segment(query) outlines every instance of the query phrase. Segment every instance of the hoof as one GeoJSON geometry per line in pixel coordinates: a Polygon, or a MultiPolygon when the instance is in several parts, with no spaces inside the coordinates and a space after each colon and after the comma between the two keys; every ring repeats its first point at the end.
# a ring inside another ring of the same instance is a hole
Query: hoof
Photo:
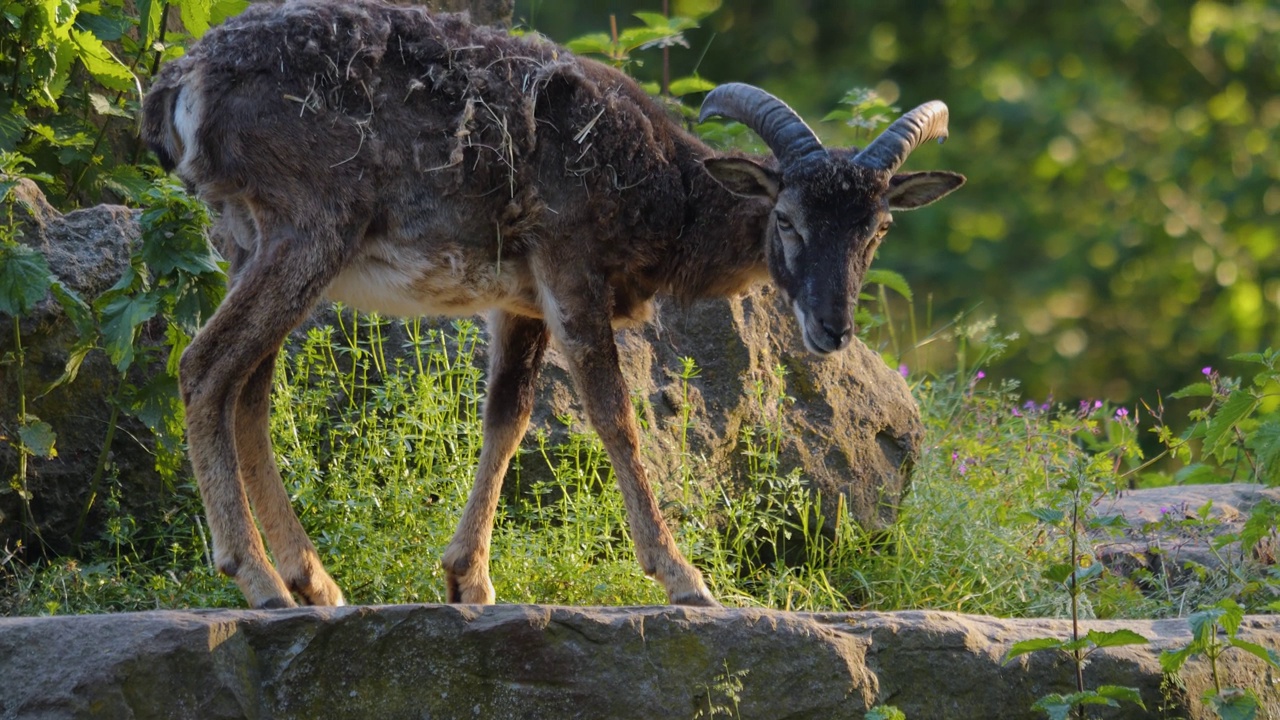
{"type": "Polygon", "coordinates": [[[719,608],[723,607],[719,602],[715,600],[707,590],[703,589],[698,591],[678,595],[670,598],[670,604],[675,605],[693,607],[702,607],[719,608]]]}
{"type": "Polygon", "coordinates": [[[286,609],[296,606],[291,600],[276,597],[270,598],[258,604],[257,609],[273,610],[276,609],[286,609]]]}

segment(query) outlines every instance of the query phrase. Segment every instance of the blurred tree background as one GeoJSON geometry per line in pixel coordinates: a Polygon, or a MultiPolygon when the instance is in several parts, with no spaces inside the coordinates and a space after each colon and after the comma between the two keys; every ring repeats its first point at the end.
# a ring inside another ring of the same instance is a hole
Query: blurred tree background
{"type": "MultiPolygon", "coordinates": [[[[1020,335],[990,373],[1020,379],[1030,398],[1100,398],[1129,403],[1197,380],[1204,365],[1236,373],[1221,358],[1280,343],[1280,6],[1273,0],[1170,2],[1136,0],[1078,3],[990,0],[874,2],[863,0],[727,0],[686,37],[691,47],[672,50],[672,76],[695,72],[714,82],[743,81],[760,85],[785,99],[812,122],[824,116],[852,87],[870,87],[902,110],[937,97],[951,106],[951,141],[942,148],[917,150],[907,168],[956,170],[969,175],[968,187],[922,213],[901,214],[877,263],[906,275],[915,293],[917,324],[943,325],[962,312],[996,317],[1000,330],[1020,335]]],[[[620,26],[637,24],[631,13],[661,11],[661,0],[611,0],[577,3],[518,0],[515,20],[560,41],[608,28],[612,14],[620,26]]],[[[841,123],[812,123],[828,143],[860,144],[866,141],[841,123]]],[[[925,357],[905,357],[916,369],[946,370],[950,352],[938,346],[925,357]]],[[[636,75],[657,79],[662,55],[650,49],[636,75]]],[[[708,0],[671,0],[674,12],[706,4],[708,0]]]]}

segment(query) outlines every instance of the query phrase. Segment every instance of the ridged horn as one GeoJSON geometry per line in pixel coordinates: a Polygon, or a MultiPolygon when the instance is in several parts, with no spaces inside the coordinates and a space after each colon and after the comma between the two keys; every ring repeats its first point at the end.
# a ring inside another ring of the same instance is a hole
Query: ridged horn
{"type": "Polygon", "coordinates": [[[905,161],[910,153],[923,143],[937,138],[940,143],[947,138],[949,113],[947,106],[943,102],[935,100],[921,105],[900,117],[855,157],[853,161],[863,166],[895,172],[905,161]]]}
{"type": "Polygon", "coordinates": [[[784,167],[794,164],[806,156],[825,152],[816,135],[796,112],[780,99],[761,89],[742,83],[729,83],[717,87],[707,94],[700,109],[699,123],[716,114],[745,124],[763,140],[784,167]]]}

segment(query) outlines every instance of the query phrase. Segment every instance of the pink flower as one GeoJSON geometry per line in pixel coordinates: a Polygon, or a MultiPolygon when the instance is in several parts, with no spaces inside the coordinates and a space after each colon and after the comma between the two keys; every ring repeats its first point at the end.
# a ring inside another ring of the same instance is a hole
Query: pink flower
{"type": "Polygon", "coordinates": [[[903,378],[908,378],[909,374],[909,367],[905,364],[900,364],[898,370],[900,374],[903,378]]]}
{"type": "Polygon", "coordinates": [[[1115,415],[1116,420],[1123,420],[1129,415],[1129,411],[1125,407],[1121,407],[1116,410],[1115,415]]]}
{"type": "Polygon", "coordinates": [[[1205,366],[1201,371],[1203,375],[1208,376],[1212,375],[1213,371],[1212,366],[1205,366]]]}

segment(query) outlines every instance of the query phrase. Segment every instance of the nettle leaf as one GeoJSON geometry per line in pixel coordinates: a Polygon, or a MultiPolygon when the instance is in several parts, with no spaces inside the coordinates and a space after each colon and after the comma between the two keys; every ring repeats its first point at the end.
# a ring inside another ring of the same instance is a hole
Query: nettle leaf
{"type": "Polygon", "coordinates": [[[1103,571],[1103,567],[1101,563],[1095,562],[1087,566],[1081,567],[1075,570],[1074,575],[1075,583],[1078,585],[1088,580],[1101,575],[1103,571]]]}
{"type": "Polygon", "coordinates": [[[147,294],[136,297],[125,296],[114,299],[103,308],[102,333],[106,343],[106,351],[118,370],[125,371],[132,363],[135,356],[134,340],[138,328],[156,315],[158,308],[156,300],[147,294]]]}
{"type": "Polygon", "coordinates": [[[1166,674],[1176,674],[1196,650],[1194,641],[1192,644],[1177,651],[1164,651],[1160,654],[1159,661],[1162,671],[1166,674]]]}
{"type": "Polygon", "coordinates": [[[1134,703],[1145,710],[1145,706],[1142,701],[1140,693],[1136,688],[1113,685],[1100,685],[1096,691],[1099,695],[1104,697],[1134,703]]]}
{"type": "Polygon", "coordinates": [[[1206,646],[1211,641],[1218,622],[1226,613],[1224,609],[1216,607],[1212,607],[1193,613],[1187,618],[1195,640],[1195,644],[1206,646]]]}
{"type": "Polygon", "coordinates": [[[1002,662],[1006,664],[1016,657],[1029,653],[1044,650],[1055,650],[1060,649],[1064,646],[1064,641],[1059,639],[1046,637],[1044,638],[1035,638],[1018,642],[1012,645],[1006,654],[1002,662]]]}
{"type": "Polygon", "coordinates": [[[1149,643],[1148,639],[1136,632],[1126,629],[1107,632],[1093,630],[1088,632],[1086,638],[1094,645],[1099,648],[1106,648],[1133,645],[1140,645],[1149,643]]]}
{"type": "Polygon", "coordinates": [[[866,272],[864,284],[871,283],[880,284],[894,291],[908,301],[913,299],[912,291],[906,279],[898,273],[891,270],[872,268],[866,272]]]}
{"type": "Polygon", "coordinates": [[[1268,419],[1259,425],[1250,435],[1246,441],[1246,446],[1255,452],[1257,461],[1260,466],[1260,478],[1269,485],[1280,485],[1280,418],[1273,417],[1268,419]]]}
{"type": "Polygon", "coordinates": [[[1028,511],[1028,514],[1044,523],[1055,525],[1061,522],[1065,519],[1065,513],[1061,510],[1050,508],[1036,508],[1028,511]]]}
{"type": "Polygon", "coordinates": [[[213,25],[221,24],[225,20],[242,12],[250,5],[249,0],[212,0],[210,11],[210,20],[213,25]]]}
{"type": "Polygon", "coordinates": [[[610,55],[614,48],[611,38],[607,33],[593,33],[576,38],[566,43],[566,47],[573,52],[579,54],[595,54],[610,55]]]}
{"type": "Polygon", "coordinates": [[[1071,564],[1065,563],[1058,563],[1049,566],[1041,573],[1041,577],[1055,583],[1065,583],[1072,575],[1074,568],[1071,564]]]}
{"type": "Polygon", "coordinates": [[[707,16],[716,11],[721,7],[723,0],[675,0],[672,10],[674,15],[698,20],[707,16]]]}
{"type": "Polygon", "coordinates": [[[668,27],[639,27],[627,29],[619,34],[619,43],[622,47],[630,49],[644,49],[652,47],[658,47],[669,46],[677,44],[686,45],[682,35],[668,27]]]}
{"type": "Polygon", "coordinates": [[[693,76],[689,76],[674,80],[670,83],[669,90],[672,95],[678,97],[694,93],[707,92],[718,86],[713,82],[700,77],[693,76]]]}
{"type": "Polygon", "coordinates": [[[1229,641],[1230,645],[1249,653],[1257,657],[1275,668],[1280,669],[1280,654],[1276,651],[1251,642],[1232,637],[1229,641]]]}
{"type": "Polygon", "coordinates": [[[96,80],[107,88],[124,92],[129,92],[139,88],[138,83],[132,72],[107,49],[103,42],[90,32],[72,29],[71,36],[79,50],[78,56],[85,67],[96,80]]]}
{"type": "Polygon", "coordinates": [[[19,429],[18,434],[24,448],[33,455],[43,458],[52,458],[57,456],[55,445],[56,435],[51,425],[28,413],[25,423],[19,429]]]}
{"type": "Polygon", "coordinates": [[[1032,709],[1045,712],[1048,716],[1050,720],[1066,720],[1074,705],[1068,701],[1065,696],[1055,693],[1040,698],[1033,704],[1032,709]]]}
{"type": "Polygon", "coordinates": [[[0,151],[13,151],[26,133],[29,122],[22,113],[22,108],[15,107],[10,108],[7,112],[0,113],[0,151]]]}
{"type": "Polygon", "coordinates": [[[160,23],[163,9],[166,4],[167,0],[138,0],[137,7],[139,22],[139,27],[142,32],[141,43],[145,45],[150,43],[154,39],[160,37],[160,23]]]}
{"type": "Polygon", "coordinates": [[[1212,690],[1206,691],[1207,702],[1212,704],[1221,720],[1255,720],[1260,706],[1257,698],[1251,691],[1235,688],[1224,688],[1221,693],[1213,694],[1212,690]]]}
{"type": "Polygon", "coordinates": [[[1280,504],[1267,500],[1261,500],[1251,511],[1241,532],[1241,540],[1246,552],[1251,552],[1262,539],[1270,535],[1280,523],[1280,504]]]}
{"type": "Polygon", "coordinates": [[[24,315],[47,294],[56,279],[53,275],[44,256],[36,250],[26,245],[16,244],[0,247],[0,312],[13,316],[24,315]]]}
{"type": "Polygon", "coordinates": [[[119,117],[131,120],[133,116],[129,111],[114,104],[104,95],[97,93],[90,93],[89,96],[90,105],[94,112],[100,115],[119,117]]]}
{"type": "Polygon", "coordinates": [[[1263,365],[1267,364],[1267,356],[1259,352],[1247,352],[1230,355],[1228,359],[1234,361],[1246,362],[1263,365]]]}
{"type": "Polygon", "coordinates": [[[1206,382],[1197,382],[1180,389],[1170,394],[1169,397],[1177,399],[1181,399],[1193,397],[1211,397],[1213,393],[1212,386],[1206,382]]]}
{"type": "Polygon", "coordinates": [[[155,433],[160,434],[169,426],[169,420],[175,417],[181,417],[182,407],[176,376],[165,373],[155,375],[129,399],[129,411],[155,433]]]}
{"type": "Polygon", "coordinates": [[[1223,598],[1212,607],[1223,610],[1219,622],[1227,634],[1227,635],[1234,638],[1237,633],[1244,617],[1244,610],[1233,598],[1223,598]]]}
{"type": "Polygon", "coordinates": [[[199,38],[210,29],[212,18],[212,0],[180,0],[178,4],[183,24],[193,37],[199,38]]]}
{"type": "Polygon", "coordinates": [[[1113,699],[1091,690],[1067,695],[1054,694],[1046,695],[1033,704],[1032,709],[1040,710],[1046,712],[1052,720],[1065,720],[1073,708],[1084,705],[1102,705],[1114,707],[1118,707],[1118,703],[1113,699]]]}
{"type": "MultiPolygon", "coordinates": [[[[107,171],[101,179],[103,185],[125,198],[134,202],[139,202],[145,192],[151,188],[151,183],[135,165],[119,165],[107,171]]],[[[123,117],[131,117],[126,112],[123,117]]]]}
{"type": "Polygon", "coordinates": [[[1229,445],[1234,436],[1230,432],[1257,407],[1258,401],[1252,394],[1241,390],[1235,390],[1209,421],[1205,437],[1205,448],[1207,453],[1215,453],[1229,445]]]}

